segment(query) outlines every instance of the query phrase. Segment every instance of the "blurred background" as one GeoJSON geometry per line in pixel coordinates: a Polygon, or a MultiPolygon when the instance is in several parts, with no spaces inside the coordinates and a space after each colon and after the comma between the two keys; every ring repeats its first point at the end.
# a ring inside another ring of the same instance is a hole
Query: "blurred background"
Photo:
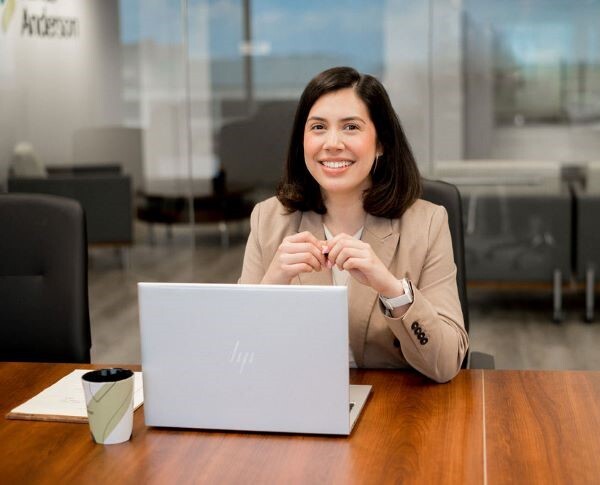
{"type": "Polygon", "coordinates": [[[600,0],[372,0],[289,1],[243,0],[1,0],[0,5],[0,190],[51,193],[75,198],[83,204],[88,220],[90,301],[94,362],[135,363],[140,361],[136,282],[140,281],[237,282],[253,204],[272,195],[281,172],[295,108],[303,87],[318,71],[347,64],[381,79],[403,124],[423,175],[455,183],[462,193],[472,348],[494,354],[497,368],[550,369],[600,369],[600,334],[594,313],[597,262],[600,258],[600,232],[595,218],[600,199],[600,0]]]}

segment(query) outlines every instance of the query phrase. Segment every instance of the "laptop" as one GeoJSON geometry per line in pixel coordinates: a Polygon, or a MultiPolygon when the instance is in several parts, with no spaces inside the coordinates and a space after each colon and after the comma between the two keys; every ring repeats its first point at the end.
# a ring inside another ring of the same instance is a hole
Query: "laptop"
{"type": "Polygon", "coordinates": [[[138,283],[145,421],[148,426],[272,432],[349,435],[371,391],[368,385],[349,385],[347,288],[339,286],[255,285],[158,283],[138,283]]]}

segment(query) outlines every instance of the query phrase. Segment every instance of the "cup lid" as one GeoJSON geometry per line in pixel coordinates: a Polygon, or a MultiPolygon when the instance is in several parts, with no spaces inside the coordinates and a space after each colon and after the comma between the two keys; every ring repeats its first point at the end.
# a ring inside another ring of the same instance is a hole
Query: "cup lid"
{"type": "Polygon", "coordinates": [[[128,378],[134,375],[132,371],[128,369],[116,368],[107,368],[91,371],[83,374],[82,379],[89,382],[115,382],[123,380],[128,378]]]}

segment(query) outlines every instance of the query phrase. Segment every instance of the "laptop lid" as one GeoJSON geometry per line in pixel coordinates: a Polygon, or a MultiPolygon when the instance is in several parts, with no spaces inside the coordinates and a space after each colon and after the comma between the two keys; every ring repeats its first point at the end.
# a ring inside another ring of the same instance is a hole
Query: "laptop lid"
{"type": "MultiPolygon", "coordinates": [[[[147,425],[232,430],[338,434],[350,434],[349,393],[347,288],[342,286],[312,286],[139,283],[141,347],[144,385],[144,412],[147,425]]],[[[352,410],[357,414],[365,401],[352,410]]]]}

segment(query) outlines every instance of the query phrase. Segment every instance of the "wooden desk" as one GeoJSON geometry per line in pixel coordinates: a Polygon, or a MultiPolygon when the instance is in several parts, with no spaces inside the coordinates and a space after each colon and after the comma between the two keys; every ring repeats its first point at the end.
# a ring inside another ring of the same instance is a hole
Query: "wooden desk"
{"type": "Polygon", "coordinates": [[[600,479],[600,372],[562,371],[484,371],[484,382],[486,429],[486,458],[488,483],[538,483],[542,484],[557,483],[579,484],[584,483],[598,483],[600,479]]]}
{"type": "MultiPolygon", "coordinates": [[[[352,382],[372,384],[374,391],[351,437],[335,437],[213,432],[148,428],[143,423],[143,407],[135,413],[133,439],[125,444],[105,446],[92,443],[87,425],[77,424],[0,420],[0,481],[4,483],[75,482],[106,483],[378,483],[505,483],[594,482],[600,475],[600,442],[596,439],[600,428],[600,411],[596,404],[600,397],[600,372],[537,372],[463,371],[450,384],[438,385],[414,373],[391,371],[352,371],[352,382]]],[[[4,415],[12,408],[80,365],[62,364],[0,364],[0,411],[4,415]]]]}

